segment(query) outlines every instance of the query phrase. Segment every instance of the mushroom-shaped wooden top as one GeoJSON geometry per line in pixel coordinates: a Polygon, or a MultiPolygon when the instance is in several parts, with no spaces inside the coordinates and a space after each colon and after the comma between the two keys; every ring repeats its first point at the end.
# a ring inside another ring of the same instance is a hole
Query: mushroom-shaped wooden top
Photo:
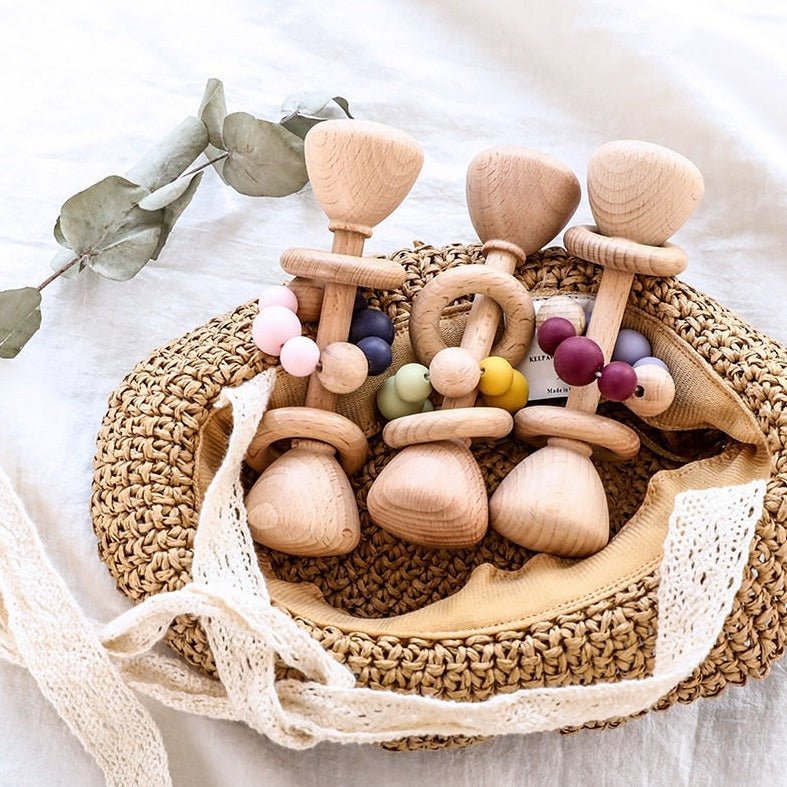
{"type": "Polygon", "coordinates": [[[330,221],[331,230],[349,230],[370,237],[373,228],[395,210],[411,189],[423,165],[423,153],[419,145],[408,135],[396,129],[374,122],[344,119],[325,121],[314,126],[305,137],[305,159],[313,191],[330,221]]]}
{"type": "Polygon", "coordinates": [[[580,185],[574,173],[560,161],[545,153],[518,146],[502,146],[483,151],[474,158],[468,169],[466,183],[467,204],[473,225],[482,242],[505,241],[515,245],[526,255],[539,250],[559,233],[576,209],[580,198],[580,185]]]}

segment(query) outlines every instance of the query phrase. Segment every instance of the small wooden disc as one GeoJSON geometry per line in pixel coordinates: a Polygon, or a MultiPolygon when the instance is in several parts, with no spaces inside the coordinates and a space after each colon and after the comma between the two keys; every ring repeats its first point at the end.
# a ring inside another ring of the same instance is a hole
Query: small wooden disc
{"type": "Polygon", "coordinates": [[[335,342],[330,344],[321,352],[319,370],[316,374],[324,388],[336,394],[348,394],[360,388],[368,377],[368,362],[365,355],[361,349],[355,345],[347,342],[335,342]]]}
{"type": "Polygon", "coordinates": [[[655,364],[650,364],[636,367],[638,385],[634,395],[624,402],[625,406],[640,417],[649,417],[661,414],[668,409],[675,397],[675,386],[673,378],[668,371],[655,364]]]}
{"type": "Polygon", "coordinates": [[[337,451],[344,470],[351,475],[361,469],[368,455],[368,443],[362,430],[352,421],[336,413],[308,407],[284,407],[266,411],[262,419],[256,434],[249,446],[245,459],[246,463],[255,470],[262,471],[269,454],[266,449],[279,440],[302,438],[319,441],[328,445],[337,451]]]}
{"type": "Polygon", "coordinates": [[[530,345],[534,332],[535,315],[532,300],[527,290],[512,276],[502,271],[493,269],[481,264],[472,264],[446,270],[431,280],[413,301],[410,322],[410,338],[419,360],[428,364],[438,352],[447,347],[440,334],[440,319],[443,311],[450,302],[467,293],[477,293],[488,297],[500,304],[506,319],[503,334],[489,354],[503,357],[514,366],[521,361],[530,345]]]}
{"type": "Polygon", "coordinates": [[[388,423],[383,431],[383,441],[392,448],[401,448],[408,445],[449,440],[459,440],[484,437],[489,438],[502,438],[510,432],[513,426],[513,419],[509,413],[499,408],[491,407],[471,407],[435,411],[400,417],[388,423]]]}
{"type": "Polygon", "coordinates": [[[517,436],[525,439],[535,436],[544,436],[569,439],[601,446],[623,458],[633,458],[639,452],[640,442],[637,433],[623,424],[603,416],[565,408],[549,406],[534,406],[521,409],[515,416],[515,432],[517,436]]]}

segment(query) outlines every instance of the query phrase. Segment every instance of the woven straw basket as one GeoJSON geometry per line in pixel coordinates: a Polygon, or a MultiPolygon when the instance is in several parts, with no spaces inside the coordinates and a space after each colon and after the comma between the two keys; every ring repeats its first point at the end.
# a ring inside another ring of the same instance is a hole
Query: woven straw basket
{"type": "MultiPolygon", "coordinates": [[[[659,703],[659,708],[718,694],[726,686],[764,675],[783,650],[787,628],[784,573],[787,560],[787,430],[785,426],[787,352],[713,301],[675,279],[636,279],[623,324],[647,332],[657,355],[669,363],[679,394],[668,412],[645,423],[617,404],[605,412],[637,429],[643,442],[639,457],[625,464],[597,463],[609,500],[613,541],[602,553],[579,563],[535,555],[490,531],[476,549],[431,551],[397,540],[370,523],[364,503],[370,484],[393,453],[381,441],[373,397],[381,380],[373,378],[341,403],[339,410],[359,423],[370,438],[370,459],[353,481],[361,513],[362,543],[348,556],[315,559],[297,558],[257,547],[272,597],[357,677],[358,686],[473,701],[525,687],[582,684],[647,676],[652,669],[657,620],[656,594],[661,546],[675,493],[685,490],[768,478],[764,517],[758,523],[743,581],[720,638],[700,668],[659,703]]],[[[211,410],[223,386],[237,386],[271,365],[250,340],[250,324],[258,308],[252,302],[189,333],[138,364],[113,395],[98,438],[91,508],[101,556],[123,593],[134,600],[182,587],[188,580],[201,497],[221,459],[231,426],[225,410],[211,410]]],[[[440,249],[418,244],[392,256],[408,270],[402,291],[366,293],[372,303],[386,311],[396,324],[395,365],[413,360],[406,326],[413,296],[442,269],[482,260],[479,248],[454,245],[440,249]]],[[[555,248],[531,256],[515,273],[534,296],[595,292],[599,269],[555,248]]],[[[490,490],[532,449],[511,438],[472,446],[490,490]]],[[[168,643],[194,665],[215,676],[215,666],[203,630],[194,618],[181,618],[169,629],[168,643]]],[[[271,407],[303,403],[306,382],[280,374],[271,407]]],[[[459,340],[470,300],[464,300],[448,309],[442,326],[449,344],[459,340]]],[[[473,739],[410,738],[391,747],[414,748],[460,745],[473,739]]]]}

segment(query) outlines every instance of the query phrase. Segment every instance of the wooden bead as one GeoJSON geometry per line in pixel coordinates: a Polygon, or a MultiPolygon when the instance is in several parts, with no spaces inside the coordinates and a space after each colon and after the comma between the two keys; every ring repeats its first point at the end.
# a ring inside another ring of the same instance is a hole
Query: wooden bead
{"type": "Polygon", "coordinates": [[[348,394],[360,388],[367,378],[368,372],[368,363],[365,355],[361,349],[355,345],[345,342],[335,342],[325,347],[320,356],[320,364],[317,375],[321,383],[327,390],[337,394],[348,394]]]}
{"type": "Polygon", "coordinates": [[[642,417],[650,417],[661,414],[668,409],[675,397],[675,387],[673,378],[668,371],[655,364],[638,366],[635,370],[637,377],[637,388],[633,396],[623,403],[633,412],[642,417]]]}
{"type": "Polygon", "coordinates": [[[546,320],[555,317],[560,317],[569,321],[573,326],[577,335],[583,334],[586,326],[586,317],[584,309],[576,300],[568,296],[555,296],[542,303],[536,314],[535,324],[537,331],[546,320]]]}
{"type": "Polygon", "coordinates": [[[435,390],[447,397],[458,397],[465,396],[477,388],[481,372],[478,361],[466,350],[460,347],[450,347],[439,351],[434,357],[429,366],[430,381],[435,390]]]}
{"type": "Polygon", "coordinates": [[[320,316],[324,292],[324,286],[320,283],[313,280],[300,277],[295,277],[287,285],[295,294],[298,302],[297,315],[302,322],[314,322],[318,320],[320,316]]]}

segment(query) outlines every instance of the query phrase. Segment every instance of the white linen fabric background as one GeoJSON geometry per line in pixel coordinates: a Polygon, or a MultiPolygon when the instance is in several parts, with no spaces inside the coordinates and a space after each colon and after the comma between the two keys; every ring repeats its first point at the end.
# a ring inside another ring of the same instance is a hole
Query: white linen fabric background
{"type": "MultiPolygon", "coordinates": [[[[787,7],[781,2],[694,1],[518,2],[384,0],[280,3],[258,1],[119,4],[81,0],[32,6],[0,0],[0,83],[5,101],[0,121],[5,151],[0,176],[0,289],[36,284],[48,276],[48,261],[57,249],[50,229],[65,198],[110,173],[124,174],[150,145],[196,109],[207,77],[225,80],[229,108],[276,118],[280,101],[292,91],[323,89],[347,96],[355,115],[401,127],[422,142],[426,157],[423,173],[406,203],[377,229],[366,250],[389,251],[417,239],[436,244],[474,239],[464,202],[464,170],[475,152],[494,144],[517,143],[544,150],[567,162],[584,182],[587,159],[597,145],[614,138],[641,138],[671,146],[696,162],[706,178],[706,200],[677,237],[691,261],[683,277],[776,338],[787,341],[787,100],[787,7]]],[[[23,498],[53,561],[87,614],[103,622],[129,607],[97,556],[88,510],[94,439],[110,392],[133,364],[161,344],[254,296],[265,284],[282,280],[277,257],[287,245],[329,245],[325,219],[309,192],[276,201],[238,196],[209,173],[159,259],[129,283],[116,284],[86,273],[74,281],[59,281],[45,291],[42,329],[16,360],[0,364],[0,461],[23,498]]],[[[778,663],[769,678],[717,698],[647,716],[610,731],[503,738],[463,751],[393,755],[373,747],[324,745],[299,754],[278,748],[242,726],[182,715],[146,701],[165,738],[176,785],[281,784],[517,784],[787,784],[787,674],[778,663]]],[[[101,774],[23,671],[0,661],[0,785],[99,785],[101,774]]],[[[576,220],[591,218],[584,199],[576,220]]]]}

